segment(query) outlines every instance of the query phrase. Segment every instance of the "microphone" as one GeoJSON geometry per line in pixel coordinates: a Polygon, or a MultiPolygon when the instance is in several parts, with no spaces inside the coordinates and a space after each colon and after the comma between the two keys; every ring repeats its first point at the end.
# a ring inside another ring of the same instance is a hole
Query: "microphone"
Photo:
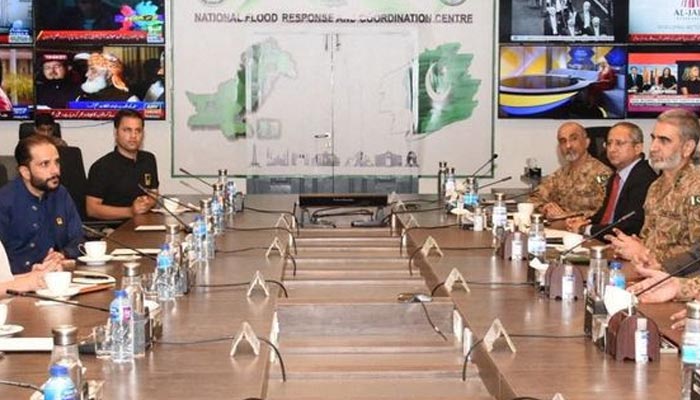
{"type": "Polygon", "coordinates": [[[111,311],[107,308],[99,307],[80,303],[76,301],[70,301],[44,296],[29,292],[23,292],[11,289],[6,289],[6,294],[11,296],[22,297],[36,298],[37,299],[65,304],[73,306],[86,308],[100,311],[108,313],[111,311]]]}
{"type": "Polygon", "coordinates": [[[195,191],[200,194],[205,195],[209,195],[209,193],[207,193],[199,189],[194,187],[194,186],[183,180],[179,180],[179,183],[195,191]]]}
{"type": "MultiPolygon", "coordinates": [[[[155,194],[150,191],[146,188],[139,184],[138,185],[139,189],[143,192],[149,197],[155,200],[158,205],[167,213],[171,216],[181,225],[182,225],[183,229],[186,233],[192,233],[192,228],[187,224],[178,216],[173,212],[166,207],[164,203],[160,198],[165,196],[155,194]]],[[[179,205],[181,203],[175,202],[179,205]]]]}
{"type": "Polygon", "coordinates": [[[510,176],[508,176],[506,177],[493,182],[483,185],[479,186],[477,190],[480,190],[487,187],[501,183],[509,180],[513,178],[510,176]]]}
{"type": "Polygon", "coordinates": [[[179,171],[197,180],[210,187],[210,189],[214,185],[201,178],[184,169],[185,168],[179,168],[179,171]]]}
{"type": "Polygon", "coordinates": [[[468,176],[473,177],[474,177],[482,170],[488,165],[493,162],[497,157],[498,159],[498,154],[494,153],[489,160],[488,160],[475,171],[470,175],[468,176]]]}
{"type": "Polygon", "coordinates": [[[581,241],[575,245],[564,251],[560,254],[560,258],[564,258],[565,256],[569,254],[575,249],[579,247],[585,243],[600,237],[634,215],[637,213],[634,210],[622,216],[616,221],[608,225],[599,231],[595,234],[581,241]]]}
{"type": "Polygon", "coordinates": [[[127,245],[122,242],[115,239],[95,229],[89,227],[85,225],[82,225],[83,230],[84,230],[91,234],[106,240],[114,243],[120,246],[132,251],[137,254],[145,258],[148,258],[154,261],[157,261],[157,258],[154,256],[143,252],[131,246],[127,245]]]}
{"type": "Polygon", "coordinates": [[[670,279],[676,277],[680,276],[685,275],[684,273],[692,267],[696,266],[696,264],[700,263],[700,259],[693,259],[675,271],[664,278],[645,289],[644,289],[638,293],[633,293],[634,297],[638,297],[647,292],[659,286],[670,279]]]}

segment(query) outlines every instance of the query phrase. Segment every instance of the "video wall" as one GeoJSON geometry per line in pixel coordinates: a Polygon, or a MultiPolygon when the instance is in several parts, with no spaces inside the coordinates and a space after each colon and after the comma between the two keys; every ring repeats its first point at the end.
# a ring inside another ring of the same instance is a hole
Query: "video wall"
{"type": "Polygon", "coordinates": [[[0,119],[32,119],[35,113],[50,113],[57,119],[110,119],[119,109],[129,108],[142,112],[146,119],[165,119],[165,56],[166,28],[164,0],[0,0],[0,119]]]}
{"type": "Polygon", "coordinates": [[[681,107],[700,113],[700,51],[696,44],[700,39],[700,0],[670,0],[662,3],[654,0],[500,0],[499,42],[500,66],[499,70],[498,113],[500,118],[653,118],[666,109],[681,107]]]}

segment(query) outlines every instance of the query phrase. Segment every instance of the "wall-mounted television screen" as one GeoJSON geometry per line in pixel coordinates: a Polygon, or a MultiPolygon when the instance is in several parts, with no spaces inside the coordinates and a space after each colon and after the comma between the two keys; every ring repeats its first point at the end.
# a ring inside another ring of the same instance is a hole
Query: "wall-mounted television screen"
{"type": "Polygon", "coordinates": [[[33,27],[32,4],[32,0],[4,0],[0,2],[0,44],[8,44],[12,45],[25,44],[33,44],[33,27]]]}
{"type": "Polygon", "coordinates": [[[165,25],[164,0],[68,0],[64,1],[44,0],[36,0],[36,16],[37,44],[99,44],[103,43],[116,44],[163,44],[165,40],[165,25]]]}
{"type": "Polygon", "coordinates": [[[627,35],[626,26],[627,18],[626,1],[600,0],[500,0],[500,31],[499,35],[501,43],[518,42],[605,42],[624,41],[627,35]]]}
{"type": "Polygon", "coordinates": [[[103,46],[105,47],[77,48],[72,50],[44,49],[36,50],[36,107],[38,113],[51,113],[55,119],[110,119],[119,109],[129,108],[142,112],[146,119],[165,119],[164,47],[146,46],[121,47],[117,46],[103,46]]]}
{"type": "Polygon", "coordinates": [[[504,118],[623,118],[625,102],[625,75],[627,59],[625,49],[619,46],[537,46],[528,45],[524,46],[500,46],[499,104],[499,117],[504,118]]]}
{"type": "Polygon", "coordinates": [[[634,42],[700,42],[700,0],[669,0],[661,2],[657,0],[630,0],[629,15],[629,41],[634,42]]]}
{"type": "Polygon", "coordinates": [[[626,85],[628,92],[628,99],[627,112],[629,117],[655,117],[660,113],[670,108],[686,108],[695,112],[700,112],[700,50],[681,47],[630,48],[626,85]]]}
{"type": "Polygon", "coordinates": [[[31,48],[18,48],[2,47],[0,51],[0,119],[31,119],[34,107],[33,90],[33,52],[31,48]]]}

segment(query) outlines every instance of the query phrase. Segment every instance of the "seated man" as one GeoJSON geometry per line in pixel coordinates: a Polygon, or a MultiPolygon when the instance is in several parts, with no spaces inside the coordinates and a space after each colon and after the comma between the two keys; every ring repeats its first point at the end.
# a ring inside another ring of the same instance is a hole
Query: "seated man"
{"type": "Polygon", "coordinates": [[[566,164],[551,175],[545,178],[530,198],[530,202],[534,203],[537,210],[543,214],[548,219],[564,217],[571,214],[580,213],[587,218],[594,214],[602,206],[605,195],[605,187],[611,172],[610,168],[589,154],[587,150],[590,140],[583,126],[575,122],[567,122],[560,126],[557,133],[558,149],[566,164]]]}
{"type": "Polygon", "coordinates": [[[682,109],[671,109],[658,116],[652,135],[650,150],[650,161],[652,168],[663,171],[661,175],[650,187],[644,204],[645,220],[641,233],[641,240],[634,236],[630,236],[616,230],[616,236],[607,235],[618,254],[627,259],[634,260],[650,256],[662,263],[668,259],[688,251],[696,243],[700,240],[700,172],[692,164],[691,160],[700,139],[700,124],[697,117],[692,112],[682,109]]]}
{"type": "Polygon", "coordinates": [[[81,220],[70,194],[60,183],[60,162],[57,148],[51,138],[39,135],[33,135],[20,141],[15,148],[15,156],[18,166],[19,176],[0,189],[0,240],[5,245],[13,274],[22,274],[30,271],[33,264],[45,261],[62,260],[66,257],[73,258],[79,256],[78,245],[83,239],[81,220]]]}
{"type": "Polygon", "coordinates": [[[616,169],[616,173],[606,186],[606,196],[602,207],[589,220],[582,217],[571,218],[567,220],[567,229],[573,232],[584,233],[588,235],[594,235],[604,229],[615,220],[633,211],[634,215],[617,226],[619,230],[628,234],[639,234],[644,222],[644,212],[642,199],[646,198],[648,188],[657,177],[656,173],[644,158],[643,147],[643,132],[637,125],[627,122],[616,123],[610,130],[605,141],[607,158],[616,169]]]}
{"type": "Polygon", "coordinates": [[[144,135],[144,120],[141,114],[133,110],[123,109],[118,112],[114,119],[114,136],[116,145],[114,151],[100,158],[91,166],[88,176],[88,186],[86,200],[87,215],[93,218],[104,220],[116,220],[127,219],[139,214],[143,214],[149,211],[156,203],[154,199],[144,194],[139,185],[150,189],[157,190],[159,183],[155,156],[149,152],[141,151],[144,135]]]}
{"type": "Polygon", "coordinates": [[[55,143],[60,146],[67,146],[66,142],[60,137],[56,131],[56,124],[54,119],[51,114],[44,113],[35,115],[34,133],[54,138],[55,143]]]}

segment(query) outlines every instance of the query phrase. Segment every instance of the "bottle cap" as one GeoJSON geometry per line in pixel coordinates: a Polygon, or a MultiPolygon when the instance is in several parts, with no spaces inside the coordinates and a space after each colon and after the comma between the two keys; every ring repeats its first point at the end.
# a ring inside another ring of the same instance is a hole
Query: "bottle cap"
{"type": "Polygon", "coordinates": [[[140,264],[135,262],[129,262],[123,264],[123,275],[126,277],[135,277],[140,276],[140,264]]]}
{"type": "Polygon", "coordinates": [[[645,318],[638,318],[637,321],[637,330],[640,331],[646,331],[647,329],[647,319],[645,318]]]}
{"type": "Polygon", "coordinates": [[[498,193],[495,193],[496,200],[499,201],[503,201],[504,199],[504,193],[496,192],[498,193]]]}
{"type": "Polygon", "coordinates": [[[222,191],[223,189],[223,183],[219,182],[217,182],[213,184],[213,188],[215,192],[218,191],[222,191]]]}
{"type": "Polygon", "coordinates": [[[161,250],[170,250],[170,247],[168,243],[165,243],[161,245],[161,250]]]}
{"type": "Polygon", "coordinates": [[[126,291],[121,289],[113,291],[115,292],[115,297],[119,298],[120,297],[126,297],[126,291]]]}
{"type": "Polygon", "coordinates": [[[55,377],[68,376],[68,369],[66,366],[59,364],[52,364],[49,371],[51,376],[55,377]]]}
{"type": "Polygon", "coordinates": [[[226,176],[228,173],[227,169],[219,169],[218,171],[218,175],[221,176],[226,176]]]}
{"type": "Polygon", "coordinates": [[[618,270],[622,268],[622,265],[620,261],[611,261],[610,264],[610,269],[618,270]]]}
{"type": "Polygon", "coordinates": [[[606,248],[606,246],[592,246],[591,249],[592,253],[591,258],[600,260],[604,258],[604,252],[606,248]]]}
{"type": "Polygon", "coordinates": [[[698,320],[700,320],[700,302],[696,301],[692,301],[687,303],[687,318],[698,320]]]}
{"type": "Polygon", "coordinates": [[[564,267],[565,271],[564,275],[573,275],[573,266],[569,264],[566,264],[564,267]]]}
{"type": "Polygon", "coordinates": [[[52,329],[53,339],[54,346],[55,345],[63,346],[68,345],[72,345],[77,343],[77,327],[70,325],[61,325],[52,329]]]}
{"type": "Polygon", "coordinates": [[[532,217],[532,223],[536,223],[538,224],[541,222],[542,218],[542,214],[537,213],[533,213],[531,217],[532,217]]]}

